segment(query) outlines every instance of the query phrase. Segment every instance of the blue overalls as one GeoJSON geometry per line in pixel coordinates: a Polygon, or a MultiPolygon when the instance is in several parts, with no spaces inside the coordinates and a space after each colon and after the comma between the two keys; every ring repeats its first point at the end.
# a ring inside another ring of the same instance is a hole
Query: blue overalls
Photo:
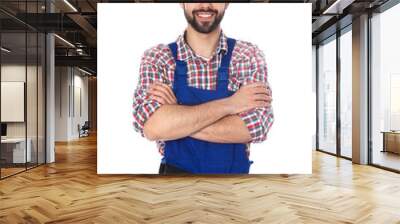
{"type": "MultiPolygon", "coordinates": [[[[245,174],[249,173],[249,169],[252,162],[248,158],[246,151],[246,144],[237,143],[233,144],[207,142],[190,137],[185,137],[180,139],[168,141],[165,142],[164,155],[162,162],[194,174],[221,174],[228,173],[245,174]]],[[[231,96],[234,92],[228,90],[228,80],[229,76],[228,71],[233,49],[236,42],[234,39],[228,38],[228,50],[222,59],[220,68],[218,70],[217,86],[216,90],[209,90],[201,89],[189,86],[187,82],[187,65],[185,61],[177,60],[177,45],[175,42],[168,45],[174,57],[176,64],[174,79],[173,90],[179,104],[184,105],[196,105],[215,100],[231,96]]]]}

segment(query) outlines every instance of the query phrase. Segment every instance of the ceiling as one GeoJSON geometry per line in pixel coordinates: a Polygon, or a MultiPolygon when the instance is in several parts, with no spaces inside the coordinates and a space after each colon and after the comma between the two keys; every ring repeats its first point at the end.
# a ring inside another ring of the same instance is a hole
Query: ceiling
{"type": "MultiPolygon", "coordinates": [[[[127,2],[167,2],[165,1],[132,1],[127,0],[123,1],[111,0],[48,0],[49,3],[46,10],[45,0],[24,1],[12,0],[0,0],[0,20],[3,32],[7,32],[16,33],[27,28],[41,32],[55,32],[60,38],[56,37],[56,65],[67,65],[84,67],[96,73],[97,42],[97,3],[114,2],[112,3],[127,2]],[[61,39],[67,40],[73,47],[61,39]]],[[[320,41],[335,32],[339,20],[351,22],[351,17],[359,14],[367,10],[371,10],[385,3],[388,0],[278,0],[257,0],[249,2],[290,3],[312,3],[312,35],[314,44],[320,41]]],[[[9,34],[5,37],[14,40],[16,45],[21,41],[17,34],[14,34],[15,38],[12,38],[13,34],[9,34]]],[[[345,26],[347,22],[341,22],[341,26],[345,26]]]]}

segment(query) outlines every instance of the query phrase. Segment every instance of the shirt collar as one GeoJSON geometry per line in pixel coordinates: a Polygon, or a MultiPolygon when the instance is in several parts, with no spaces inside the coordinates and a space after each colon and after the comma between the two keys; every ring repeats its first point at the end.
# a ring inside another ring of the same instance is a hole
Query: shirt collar
{"type": "MultiPolygon", "coordinates": [[[[178,59],[184,61],[185,61],[190,57],[195,58],[193,57],[198,57],[195,53],[187,43],[185,39],[186,33],[186,29],[183,34],[179,36],[176,42],[177,42],[178,48],[178,59]]],[[[227,51],[228,46],[227,45],[227,37],[223,32],[221,29],[221,31],[216,51],[219,54],[225,54],[227,51]]]]}

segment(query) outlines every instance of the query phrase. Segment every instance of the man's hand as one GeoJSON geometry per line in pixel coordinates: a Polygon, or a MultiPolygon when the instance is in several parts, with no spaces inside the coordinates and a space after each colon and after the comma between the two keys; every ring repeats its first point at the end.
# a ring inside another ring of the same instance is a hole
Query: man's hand
{"type": "Polygon", "coordinates": [[[255,83],[248,84],[241,87],[237,92],[229,98],[230,103],[233,107],[232,114],[236,114],[252,109],[259,107],[270,107],[272,100],[271,92],[268,85],[262,82],[253,82],[255,83]]]}
{"type": "Polygon", "coordinates": [[[171,88],[166,84],[159,82],[155,82],[149,86],[148,91],[147,91],[149,95],[146,96],[151,98],[155,100],[161,104],[177,104],[177,100],[171,88]]]}

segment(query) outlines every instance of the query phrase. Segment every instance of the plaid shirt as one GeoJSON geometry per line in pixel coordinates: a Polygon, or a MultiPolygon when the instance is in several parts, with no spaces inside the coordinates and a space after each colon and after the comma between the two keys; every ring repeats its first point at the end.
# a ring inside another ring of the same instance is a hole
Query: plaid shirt
{"type": "MultiPolygon", "coordinates": [[[[139,76],[139,82],[134,94],[133,105],[133,126],[144,138],[143,128],[144,124],[149,117],[162,105],[155,100],[146,98],[147,88],[155,81],[159,81],[167,84],[172,88],[174,79],[175,61],[167,45],[161,44],[145,51],[141,60],[139,76]]],[[[210,90],[216,89],[217,72],[223,55],[227,50],[227,38],[223,32],[221,32],[218,45],[211,59],[206,59],[196,54],[185,41],[185,33],[176,40],[178,48],[178,60],[186,61],[188,70],[188,85],[193,87],[210,90]]],[[[257,46],[247,42],[238,40],[233,50],[229,70],[229,80],[228,89],[232,91],[236,91],[243,85],[250,82],[259,81],[267,83],[267,66],[262,52],[257,46]]],[[[274,120],[272,107],[268,108],[258,108],[238,114],[240,118],[244,121],[252,137],[251,143],[263,142],[267,137],[267,134],[274,120]]],[[[164,141],[156,141],[158,146],[159,151],[162,155],[165,144],[164,141]]],[[[248,153],[250,144],[247,144],[248,153]]]]}

